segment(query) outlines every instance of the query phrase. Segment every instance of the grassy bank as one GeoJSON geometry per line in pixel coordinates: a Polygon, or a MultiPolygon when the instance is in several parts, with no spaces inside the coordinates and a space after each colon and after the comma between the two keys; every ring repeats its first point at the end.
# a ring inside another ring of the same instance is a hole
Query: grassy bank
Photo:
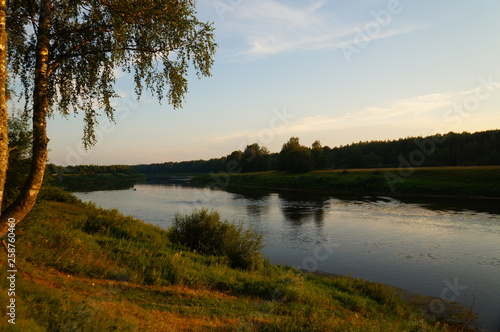
{"type": "Polygon", "coordinates": [[[371,194],[421,196],[433,195],[444,196],[471,196],[500,197],[500,167],[496,166],[489,167],[448,167],[401,169],[379,169],[316,171],[303,174],[295,174],[275,171],[271,172],[230,174],[224,174],[212,175],[208,174],[200,175],[193,179],[199,183],[215,185],[221,187],[228,185],[253,186],[257,187],[314,190],[320,190],[343,194],[371,194]]]}
{"type": "MultiPolygon", "coordinates": [[[[169,232],[135,219],[79,201],[73,196],[57,188],[45,189],[44,197],[28,217],[16,229],[16,325],[7,323],[6,305],[0,305],[0,330],[7,331],[224,331],[433,331],[459,330],[461,324],[454,328],[438,322],[429,322],[418,308],[401,298],[401,294],[395,289],[353,278],[321,276],[286,267],[274,266],[266,262],[257,270],[250,271],[230,268],[224,257],[202,255],[170,242],[169,232]]],[[[8,304],[6,259],[4,254],[0,274],[3,289],[0,293],[0,303],[8,304]]],[[[461,322],[465,319],[462,311],[456,319],[461,322]]],[[[449,308],[459,308],[450,304],[449,308]]]]}

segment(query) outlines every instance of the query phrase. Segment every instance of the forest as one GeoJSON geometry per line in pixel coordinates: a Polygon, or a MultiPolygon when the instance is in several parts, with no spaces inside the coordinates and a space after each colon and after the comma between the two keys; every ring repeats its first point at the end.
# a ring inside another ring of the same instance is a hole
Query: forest
{"type": "Polygon", "coordinates": [[[47,169],[50,174],[72,174],[76,175],[93,174],[134,174],[138,172],[129,166],[123,165],[83,165],[69,166],[63,167],[53,164],[47,164],[47,169]]]}
{"type": "Polygon", "coordinates": [[[388,168],[409,165],[416,167],[459,166],[477,166],[500,165],[500,130],[491,130],[473,133],[456,133],[452,132],[424,137],[411,137],[394,140],[360,142],[332,148],[323,145],[317,140],[309,147],[301,145],[298,137],[291,137],[289,141],[284,143],[280,152],[272,153],[266,148],[256,143],[247,146],[244,151],[234,151],[225,156],[208,160],[199,160],[136,165],[132,167],[137,171],[144,174],[163,173],[205,173],[214,172],[243,173],[276,170],[286,171],[296,173],[302,173],[314,170],[336,169],[388,168]]]}

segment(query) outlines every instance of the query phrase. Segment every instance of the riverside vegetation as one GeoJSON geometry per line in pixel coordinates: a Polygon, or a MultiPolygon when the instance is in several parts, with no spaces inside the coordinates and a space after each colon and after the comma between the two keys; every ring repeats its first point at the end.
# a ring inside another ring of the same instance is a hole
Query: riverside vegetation
{"type": "Polygon", "coordinates": [[[118,183],[126,183],[130,186],[132,186],[134,181],[143,180],[147,177],[143,174],[139,173],[130,167],[123,165],[100,166],[94,165],[87,165],[69,166],[63,167],[52,164],[47,164],[47,172],[52,175],[46,179],[52,184],[71,191],[75,188],[83,188],[91,190],[95,187],[102,187],[108,183],[114,186],[118,183]]]}
{"type": "MultiPolygon", "coordinates": [[[[24,222],[16,227],[16,252],[18,276],[16,283],[16,325],[7,323],[6,305],[0,306],[0,329],[7,331],[138,331],[341,331],[438,331],[467,330],[463,324],[448,325],[442,322],[442,317],[430,322],[415,305],[402,299],[400,291],[386,286],[348,277],[322,276],[288,267],[271,265],[260,256],[261,235],[227,221],[221,221],[217,212],[205,210],[194,211],[191,215],[177,215],[173,229],[166,230],[123,215],[115,210],[106,210],[78,200],[73,195],[58,188],[45,186],[42,197],[24,222]],[[196,236],[186,237],[193,229],[196,236]]],[[[451,317],[452,321],[464,323],[470,315],[464,310],[453,310],[457,316],[451,317]]],[[[4,264],[0,270],[0,277],[5,285],[7,270],[4,264]]],[[[0,303],[8,303],[7,292],[1,291],[0,303]]]]}
{"type": "Polygon", "coordinates": [[[319,190],[340,194],[369,194],[399,196],[451,196],[500,198],[500,166],[479,166],[477,167],[438,167],[403,169],[362,169],[319,171],[315,171],[303,174],[276,171],[236,174],[222,173],[197,175],[192,179],[198,184],[211,185],[221,188],[232,185],[282,189],[319,190]]]}
{"type": "Polygon", "coordinates": [[[213,158],[209,160],[198,160],[179,162],[171,162],[132,166],[138,171],[145,174],[172,173],[217,173],[221,172],[236,173],[244,173],[276,170],[297,173],[305,173],[313,170],[344,169],[368,169],[426,167],[481,166],[500,165],[500,129],[481,132],[471,133],[450,133],[443,135],[438,134],[425,137],[411,137],[394,140],[362,142],[331,148],[316,141],[309,147],[301,145],[298,137],[292,137],[283,146],[280,152],[272,153],[266,148],[256,143],[247,146],[243,151],[238,150],[220,158],[213,158]]]}
{"type": "Polygon", "coordinates": [[[466,196],[500,197],[500,129],[481,132],[437,134],[425,137],[410,137],[397,140],[362,142],[331,148],[316,141],[309,147],[301,145],[298,137],[292,137],[283,146],[279,153],[270,153],[268,149],[256,143],[249,145],[242,151],[235,151],[224,157],[211,159],[132,166],[136,171],[149,175],[188,173],[204,173],[193,178],[197,183],[224,188],[229,185],[240,185],[273,188],[321,190],[341,194],[363,194],[411,196],[433,195],[440,196],[466,196]]]}

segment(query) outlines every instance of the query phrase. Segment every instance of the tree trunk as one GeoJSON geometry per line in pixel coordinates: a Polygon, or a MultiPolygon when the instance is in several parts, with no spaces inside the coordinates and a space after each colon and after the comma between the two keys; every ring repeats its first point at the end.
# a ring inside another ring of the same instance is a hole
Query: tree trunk
{"type": "Polygon", "coordinates": [[[2,211],[2,206],[4,190],[8,165],[9,148],[8,145],[8,121],[6,89],[7,68],[6,64],[7,42],[6,19],[6,0],[0,0],[0,211],[2,211]]]}
{"type": "Polygon", "coordinates": [[[48,143],[46,132],[47,115],[49,104],[48,93],[47,89],[49,76],[48,68],[49,64],[50,36],[51,17],[52,13],[51,0],[41,0],[37,38],[34,88],[33,95],[33,146],[31,168],[25,184],[16,200],[4,211],[0,217],[0,238],[6,235],[8,231],[8,221],[14,219],[16,223],[20,222],[30,211],[36,202],[43,180],[48,153],[47,149],[48,143]]]}

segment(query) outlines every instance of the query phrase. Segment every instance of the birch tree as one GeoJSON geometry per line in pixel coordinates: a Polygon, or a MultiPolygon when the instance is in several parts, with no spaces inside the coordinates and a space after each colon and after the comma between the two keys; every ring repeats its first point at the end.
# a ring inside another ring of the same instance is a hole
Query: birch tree
{"type": "MultiPolygon", "coordinates": [[[[84,114],[84,146],[89,147],[95,144],[94,130],[99,115],[104,114],[112,121],[114,111],[111,100],[117,97],[114,88],[116,69],[132,74],[138,99],[144,90],[148,90],[161,101],[164,97],[175,108],[182,106],[188,85],[187,81],[189,69],[193,68],[198,77],[209,76],[216,48],[212,24],[199,21],[196,16],[194,0],[10,0],[6,9],[4,0],[0,0],[0,89],[5,89],[5,77],[6,33],[9,33],[7,52],[7,67],[12,78],[23,85],[19,96],[25,103],[25,111],[31,115],[33,136],[31,165],[29,175],[16,200],[9,206],[3,209],[0,218],[0,238],[7,233],[9,217],[17,223],[22,220],[34,205],[42,184],[48,152],[47,147],[49,141],[46,130],[48,116],[56,112],[65,115],[80,112],[84,114]]],[[[0,191],[3,191],[8,154],[7,139],[7,112],[4,97],[0,96],[0,191]]]]}

